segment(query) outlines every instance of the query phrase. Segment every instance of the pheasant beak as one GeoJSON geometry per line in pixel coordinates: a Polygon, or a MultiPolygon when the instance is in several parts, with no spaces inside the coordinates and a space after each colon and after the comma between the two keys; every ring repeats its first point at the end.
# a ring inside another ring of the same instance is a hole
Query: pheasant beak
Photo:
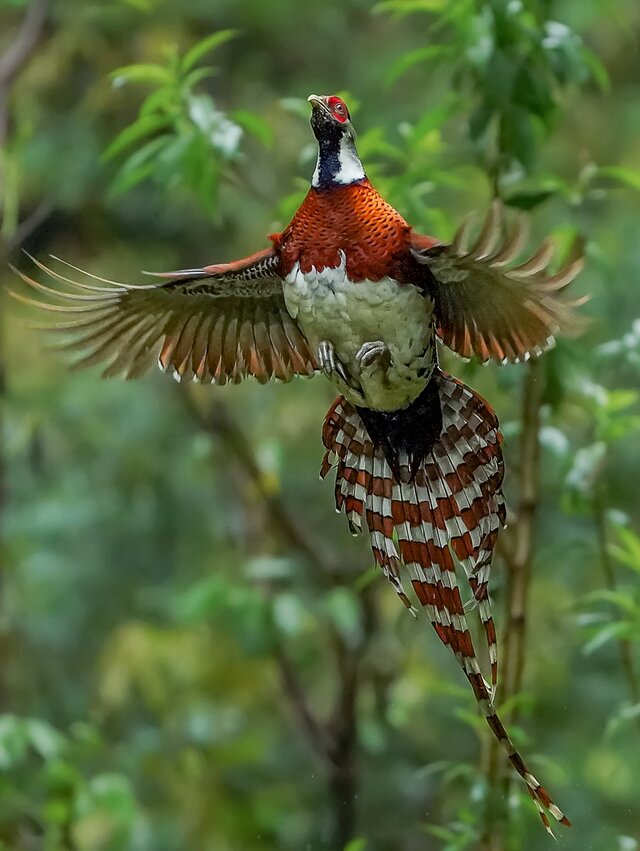
{"type": "Polygon", "coordinates": [[[313,110],[321,110],[325,112],[330,114],[326,102],[325,98],[314,94],[311,94],[307,99],[311,106],[313,110]]]}

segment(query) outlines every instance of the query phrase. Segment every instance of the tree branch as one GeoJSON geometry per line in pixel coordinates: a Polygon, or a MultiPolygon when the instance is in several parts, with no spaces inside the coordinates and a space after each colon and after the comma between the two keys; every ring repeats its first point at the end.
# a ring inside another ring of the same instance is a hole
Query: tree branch
{"type": "MultiPolygon", "coordinates": [[[[536,360],[529,362],[523,383],[521,420],[522,426],[519,453],[519,473],[520,493],[517,510],[517,519],[509,543],[501,549],[506,569],[505,617],[501,645],[501,681],[499,691],[499,703],[505,703],[522,690],[525,662],[528,598],[532,570],[533,546],[536,516],[539,500],[540,445],[539,440],[540,412],[544,390],[544,374],[540,363],[536,360]]],[[[503,831],[505,826],[504,801],[508,800],[513,778],[512,771],[505,775],[501,746],[495,737],[490,738],[485,756],[485,773],[489,794],[486,819],[480,845],[483,851],[501,851],[505,847],[503,831]],[[498,801],[498,795],[502,796],[503,802],[498,801]]],[[[509,719],[512,724],[517,721],[518,709],[516,704],[511,710],[509,719]]]]}
{"type": "Polygon", "coordinates": [[[20,30],[10,47],[0,59],[0,87],[9,87],[27,62],[31,55],[40,36],[45,22],[49,4],[49,0],[34,0],[28,6],[20,30]]]}
{"type": "Polygon", "coordinates": [[[45,23],[50,0],[34,0],[28,6],[21,26],[17,35],[9,48],[4,55],[0,57],[0,146],[5,145],[8,135],[9,113],[7,103],[11,87],[15,79],[31,57],[41,34],[45,23]]]}

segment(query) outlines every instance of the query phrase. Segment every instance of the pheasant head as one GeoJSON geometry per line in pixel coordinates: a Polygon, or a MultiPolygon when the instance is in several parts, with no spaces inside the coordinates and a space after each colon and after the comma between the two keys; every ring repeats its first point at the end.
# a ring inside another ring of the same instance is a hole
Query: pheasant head
{"type": "Polygon", "coordinates": [[[307,98],[312,107],[311,127],[319,145],[318,158],[311,185],[317,188],[328,188],[334,185],[344,185],[364,180],[366,176],[356,149],[356,135],[351,122],[349,110],[343,100],[336,96],[321,96],[313,94],[307,98]]]}

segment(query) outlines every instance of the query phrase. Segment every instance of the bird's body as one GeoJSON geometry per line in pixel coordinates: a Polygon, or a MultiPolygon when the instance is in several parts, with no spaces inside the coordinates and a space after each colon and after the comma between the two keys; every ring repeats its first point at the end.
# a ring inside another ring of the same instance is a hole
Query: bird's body
{"type": "Polygon", "coordinates": [[[547,272],[553,249],[548,241],[526,262],[514,265],[526,238],[522,225],[503,235],[501,209],[495,203],[470,249],[464,224],[450,244],[418,233],[370,185],[358,156],[348,110],[340,98],[313,96],[312,126],[320,152],[309,193],[286,229],[270,237],[272,246],[240,260],[160,275],[168,280],[149,286],[131,286],[97,279],[107,286],[76,282],[37,263],[41,269],[80,292],[56,291],[22,274],[27,284],[64,304],[39,303],[17,293],[19,299],[68,317],[53,329],[72,338],[64,346],[85,352],[79,364],[107,363],[104,375],[140,376],[155,362],[179,380],[225,384],[251,376],[262,382],[324,372],[341,393],[327,415],[323,429],[324,455],[322,477],[336,467],[335,501],[355,533],[366,523],[374,558],[407,607],[414,608],[402,578],[407,573],[416,601],[424,608],[442,642],[451,648],[471,686],[479,707],[524,783],[548,829],[547,812],[564,825],[569,823],[516,751],[493,705],[498,670],[496,640],[488,593],[489,568],[499,528],[504,522],[502,439],[496,416],[484,398],[438,368],[436,337],[462,356],[503,362],[523,360],[541,353],[561,325],[573,324],[572,304],[561,293],[581,268],[578,260],[556,274],[547,272]],[[469,627],[459,578],[465,578],[483,628],[490,667],[488,680],[483,674],[469,627]]]}
{"type": "Polygon", "coordinates": [[[333,369],[331,379],[351,402],[369,408],[388,411],[401,409],[413,402],[425,387],[435,366],[435,336],[431,300],[409,280],[413,270],[419,280],[418,270],[408,261],[412,229],[402,217],[383,199],[365,177],[348,184],[320,188],[312,187],[288,228],[272,238],[280,257],[285,302],[290,315],[297,320],[315,349],[325,341],[333,347],[335,358],[342,366],[347,382],[333,369]],[[379,351],[385,345],[388,354],[379,351]]]}
{"type": "Polygon", "coordinates": [[[334,268],[314,269],[305,274],[296,264],[284,283],[284,298],[290,315],[298,321],[310,343],[316,348],[325,340],[331,344],[348,380],[344,380],[335,372],[330,378],[347,399],[357,405],[383,411],[395,411],[402,409],[415,400],[426,386],[435,366],[435,341],[431,303],[412,285],[401,284],[389,276],[376,280],[351,281],[345,274],[344,264],[334,268]],[[387,358],[377,352],[378,341],[383,341],[389,354],[387,358]],[[370,351],[374,357],[368,362],[362,359],[370,351]]]}

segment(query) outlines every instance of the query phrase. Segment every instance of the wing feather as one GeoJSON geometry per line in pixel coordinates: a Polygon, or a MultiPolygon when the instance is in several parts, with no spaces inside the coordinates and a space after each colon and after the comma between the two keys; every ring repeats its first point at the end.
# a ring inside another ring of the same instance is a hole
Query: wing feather
{"type": "Polygon", "coordinates": [[[518,265],[514,265],[525,244],[528,232],[526,221],[521,217],[506,237],[502,239],[503,211],[499,202],[494,202],[472,247],[468,249],[469,219],[464,221],[449,245],[437,244],[424,248],[425,237],[415,235],[412,254],[417,263],[428,268],[431,274],[423,286],[434,300],[434,311],[439,335],[444,343],[463,357],[478,356],[482,361],[493,360],[514,362],[538,355],[551,345],[560,329],[577,332],[583,324],[572,309],[588,299],[567,300],[564,291],[584,266],[582,258],[576,259],[555,274],[548,271],[555,250],[552,241],[546,239],[533,255],[518,265]]]}
{"type": "Polygon", "coordinates": [[[63,261],[56,261],[102,285],[77,281],[31,257],[36,268],[55,282],[55,287],[15,270],[25,284],[40,297],[34,298],[22,292],[11,293],[16,299],[29,306],[61,316],[62,321],[36,327],[63,337],[55,348],[80,353],[73,366],[83,367],[103,363],[105,375],[123,374],[130,378],[144,374],[154,362],[179,380],[211,381],[215,383],[238,382],[251,375],[264,383],[274,376],[283,381],[291,380],[296,375],[313,375],[318,368],[311,347],[299,325],[287,312],[282,291],[282,280],[277,276],[278,258],[271,248],[240,261],[159,275],[161,282],[147,285],[128,285],[85,272],[63,261]]]}

